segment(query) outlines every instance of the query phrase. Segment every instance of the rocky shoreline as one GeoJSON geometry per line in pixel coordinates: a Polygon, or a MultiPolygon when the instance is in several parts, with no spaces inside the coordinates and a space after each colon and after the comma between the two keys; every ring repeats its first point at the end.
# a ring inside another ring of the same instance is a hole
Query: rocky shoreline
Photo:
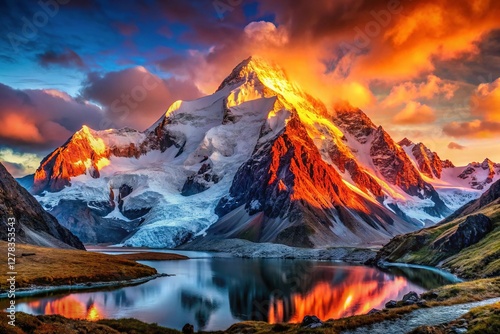
{"type": "Polygon", "coordinates": [[[345,247],[340,247],[325,249],[317,249],[292,247],[280,244],[264,243],[254,243],[246,240],[238,239],[228,239],[226,240],[216,240],[206,241],[202,240],[186,244],[175,249],[178,250],[200,251],[215,252],[222,252],[235,257],[244,258],[289,259],[297,259],[327,261],[336,261],[357,264],[363,264],[374,259],[376,255],[376,249],[345,247]]]}

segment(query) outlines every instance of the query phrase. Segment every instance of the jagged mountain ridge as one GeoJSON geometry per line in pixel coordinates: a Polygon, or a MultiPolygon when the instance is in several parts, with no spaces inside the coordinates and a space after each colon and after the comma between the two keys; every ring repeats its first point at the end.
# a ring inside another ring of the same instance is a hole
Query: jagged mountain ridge
{"type": "MultiPolygon", "coordinates": [[[[119,230],[119,239],[125,244],[134,246],[173,247],[191,239],[213,225],[212,232],[224,225],[224,233],[258,241],[269,241],[304,246],[324,246],[332,243],[357,244],[369,239],[384,240],[397,233],[408,231],[439,220],[450,213],[450,187],[444,188],[448,201],[440,199],[441,193],[427,180],[402,147],[394,142],[382,127],[376,127],[361,110],[346,106],[337,109],[336,115],[330,115],[323,103],[302,91],[298,85],[290,82],[282,69],[257,58],[249,58],[238,65],[213,94],[194,101],[176,101],[159,120],[143,133],[130,129],[95,131],[85,127],[43,160],[35,175],[33,188],[38,200],[87,242],[97,242],[110,224],[119,230]],[[307,239],[295,240],[295,235],[308,230],[307,239]],[[296,195],[306,188],[311,189],[304,198],[296,195]],[[248,180],[257,180],[261,187],[253,188],[248,180]]],[[[481,191],[470,189],[470,197],[478,197],[481,191]]]]}
{"type": "Polygon", "coordinates": [[[22,243],[27,243],[41,246],[63,248],[70,248],[85,249],[80,240],[67,229],[59,224],[53,216],[46,212],[31,194],[19,184],[16,181],[8,172],[4,166],[0,163],[0,209],[1,223],[0,240],[8,241],[9,237],[8,233],[11,226],[9,224],[9,218],[15,218],[15,242],[22,243]]]}

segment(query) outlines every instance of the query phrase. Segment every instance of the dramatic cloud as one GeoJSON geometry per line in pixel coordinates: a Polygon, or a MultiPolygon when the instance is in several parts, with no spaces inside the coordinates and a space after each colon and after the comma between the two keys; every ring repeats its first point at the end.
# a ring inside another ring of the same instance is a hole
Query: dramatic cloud
{"type": "Polygon", "coordinates": [[[80,56],[77,53],[70,49],[66,49],[61,52],[56,52],[52,50],[47,51],[44,53],[37,55],[38,61],[41,66],[45,67],[54,66],[52,65],[71,68],[74,67],[81,68],[85,68],[84,62],[80,56]]]}
{"type": "Polygon", "coordinates": [[[482,138],[493,138],[500,135],[500,79],[498,79],[489,84],[485,83],[481,84],[476,88],[471,97],[470,110],[471,116],[476,118],[470,121],[458,122],[457,121],[446,124],[443,128],[443,132],[448,135],[455,137],[482,138]]]}
{"type": "Polygon", "coordinates": [[[453,122],[446,124],[443,128],[443,132],[448,135],[457,138],[461,137],[476,138],[494,138],[500,136],[500,122],[493,122],[487,121],[476,120],[468,122],[453,122]]]}
{"type": "Polygon", "coordinates": [[[466,148],[466,146],[461,145],[455,142],[450,142],[447,147],[449,148],[447,149],[454,150],[462,150],[466,148]]]}
{"type": "Polygon", "coordinates": [[[405,82],[392,88],[389,95],[382,101],[381,105],[384,107],[391,107],[400,105],[406,103],[411,100],[423,99],[424,100],[430,100],[437,96],[443,95],[445,99],[449,100],[453,97],[455,92],[459,87],[455,84],[446,82],[434,75],[429,75],[426,81],[420,83],[410,82],[405,82]]]}
{"type": "Polygon", "coordinates": [[[16,90],[8,86],[0,84],[0,125],[1,123],[0,134],[1,146],[5,145],[32,152],[36,152],[50,149],[62,144],[71,134],[79,129],[82,124],[97,125],[103,116],[99,108],[75,100],[65,93],[54,90],[16,90]]]}
{"type": "Polygon", "coordinates": [[[258,22],[252,22],[247,25],[244,29],[246,36],[254,43],[263,43],[266,45],[271,45],[280,46],[284,45],[288,42],[288,38],[286,30],[282,27],[278,28],[271,22],[260,21],[258,22]]]}
{"type": "Polygon", "coordinates": [[[471,111],[473,115],[478,116],[487,121],[494,122],[500,122],[500,78],[489,84],[480,84],[474,93],[471,99],[471,111]]]}
{"type": "Polygon", "coordinates": [[[201,93],[193,84],[187,81],[182,81],[174,78],[162,79],[148,71],[144,67],[140,66],[120,71],[107,73],[103,75],[92,73],[87,78],[81,91],[81,95],[83,99],[95,102],[102,106],[106,115],[99,127],[103,129],[112,127],[117,128],[129,126],[139,130],[143,130],[154,123],[168,108],[173,102],[180,99],[189,100],[200,97],[201,93]]]}
{"type": "Polygon", "coordinates": [[[397,124],[425,124],[434,122],[436,120],[436,116],[434,110],[425,104],[421,104],[418,102],[410,101],[405,107],[405,108],[393,117],[393,122],[397,124]]]}

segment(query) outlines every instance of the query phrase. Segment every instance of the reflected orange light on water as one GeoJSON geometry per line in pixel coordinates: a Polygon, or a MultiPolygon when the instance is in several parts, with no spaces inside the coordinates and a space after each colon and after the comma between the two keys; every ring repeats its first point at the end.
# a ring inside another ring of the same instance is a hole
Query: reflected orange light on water
{"type": "MultiPolygon", "coordinates": [[[[104,318],[103,312],[99,309],[95,303],[91,303],[89,307],[83,302],[79,300],[72,296],[67,296],[60,299],[52,301],[48,301],[44,308],[44,314],[49,315],[61,315],[68,318],[79,319],[85,319],[91,321],[95,321],[104,318]]],[[[35,302],[32,302],[27,305],[33,308],[37,308],[41,306],[39,301],[35,302]]]]}
{"type": "Polygon", "coordinates": [[[353,273],[350,278],[339,284],[327,282],[319,282],[307,294],[297,293],[292,294],[289,302],[291,309],[287,316],[284,311],[288,307],[283,299],[272,299],[271,302],[268,315],[270,323],[276,323],[287,322],[296,323],[301,322],[305,315],[315,315],[322,320],[335,319],[354,315],[365,314],[374,308],[383,308],[385,302],[391,299],[396,299],[401,291],[409,285],[404,278],[397,277],[389,284],[384,284],[377,280],[366,281],[366,277],[357,277],[353,273]]]}

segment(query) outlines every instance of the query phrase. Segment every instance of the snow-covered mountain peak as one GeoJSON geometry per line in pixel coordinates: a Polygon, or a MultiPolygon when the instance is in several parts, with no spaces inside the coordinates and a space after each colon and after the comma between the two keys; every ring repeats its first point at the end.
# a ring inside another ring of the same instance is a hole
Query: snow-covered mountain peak
{"type": "Polygon", "coordinates": [[[283,68],[275,64],[269,62],[259,57],[251,56],[240,63],[236,66],[228,77],[222,82],[217,91],[221,90],[228,86],[232,86],[236,84],[251,81],[259,81],[266,86],[268,85],[270,89],[277,88],[278,92],[280,86],[285,86],[289,85],[288,77],[283,68]]]}

